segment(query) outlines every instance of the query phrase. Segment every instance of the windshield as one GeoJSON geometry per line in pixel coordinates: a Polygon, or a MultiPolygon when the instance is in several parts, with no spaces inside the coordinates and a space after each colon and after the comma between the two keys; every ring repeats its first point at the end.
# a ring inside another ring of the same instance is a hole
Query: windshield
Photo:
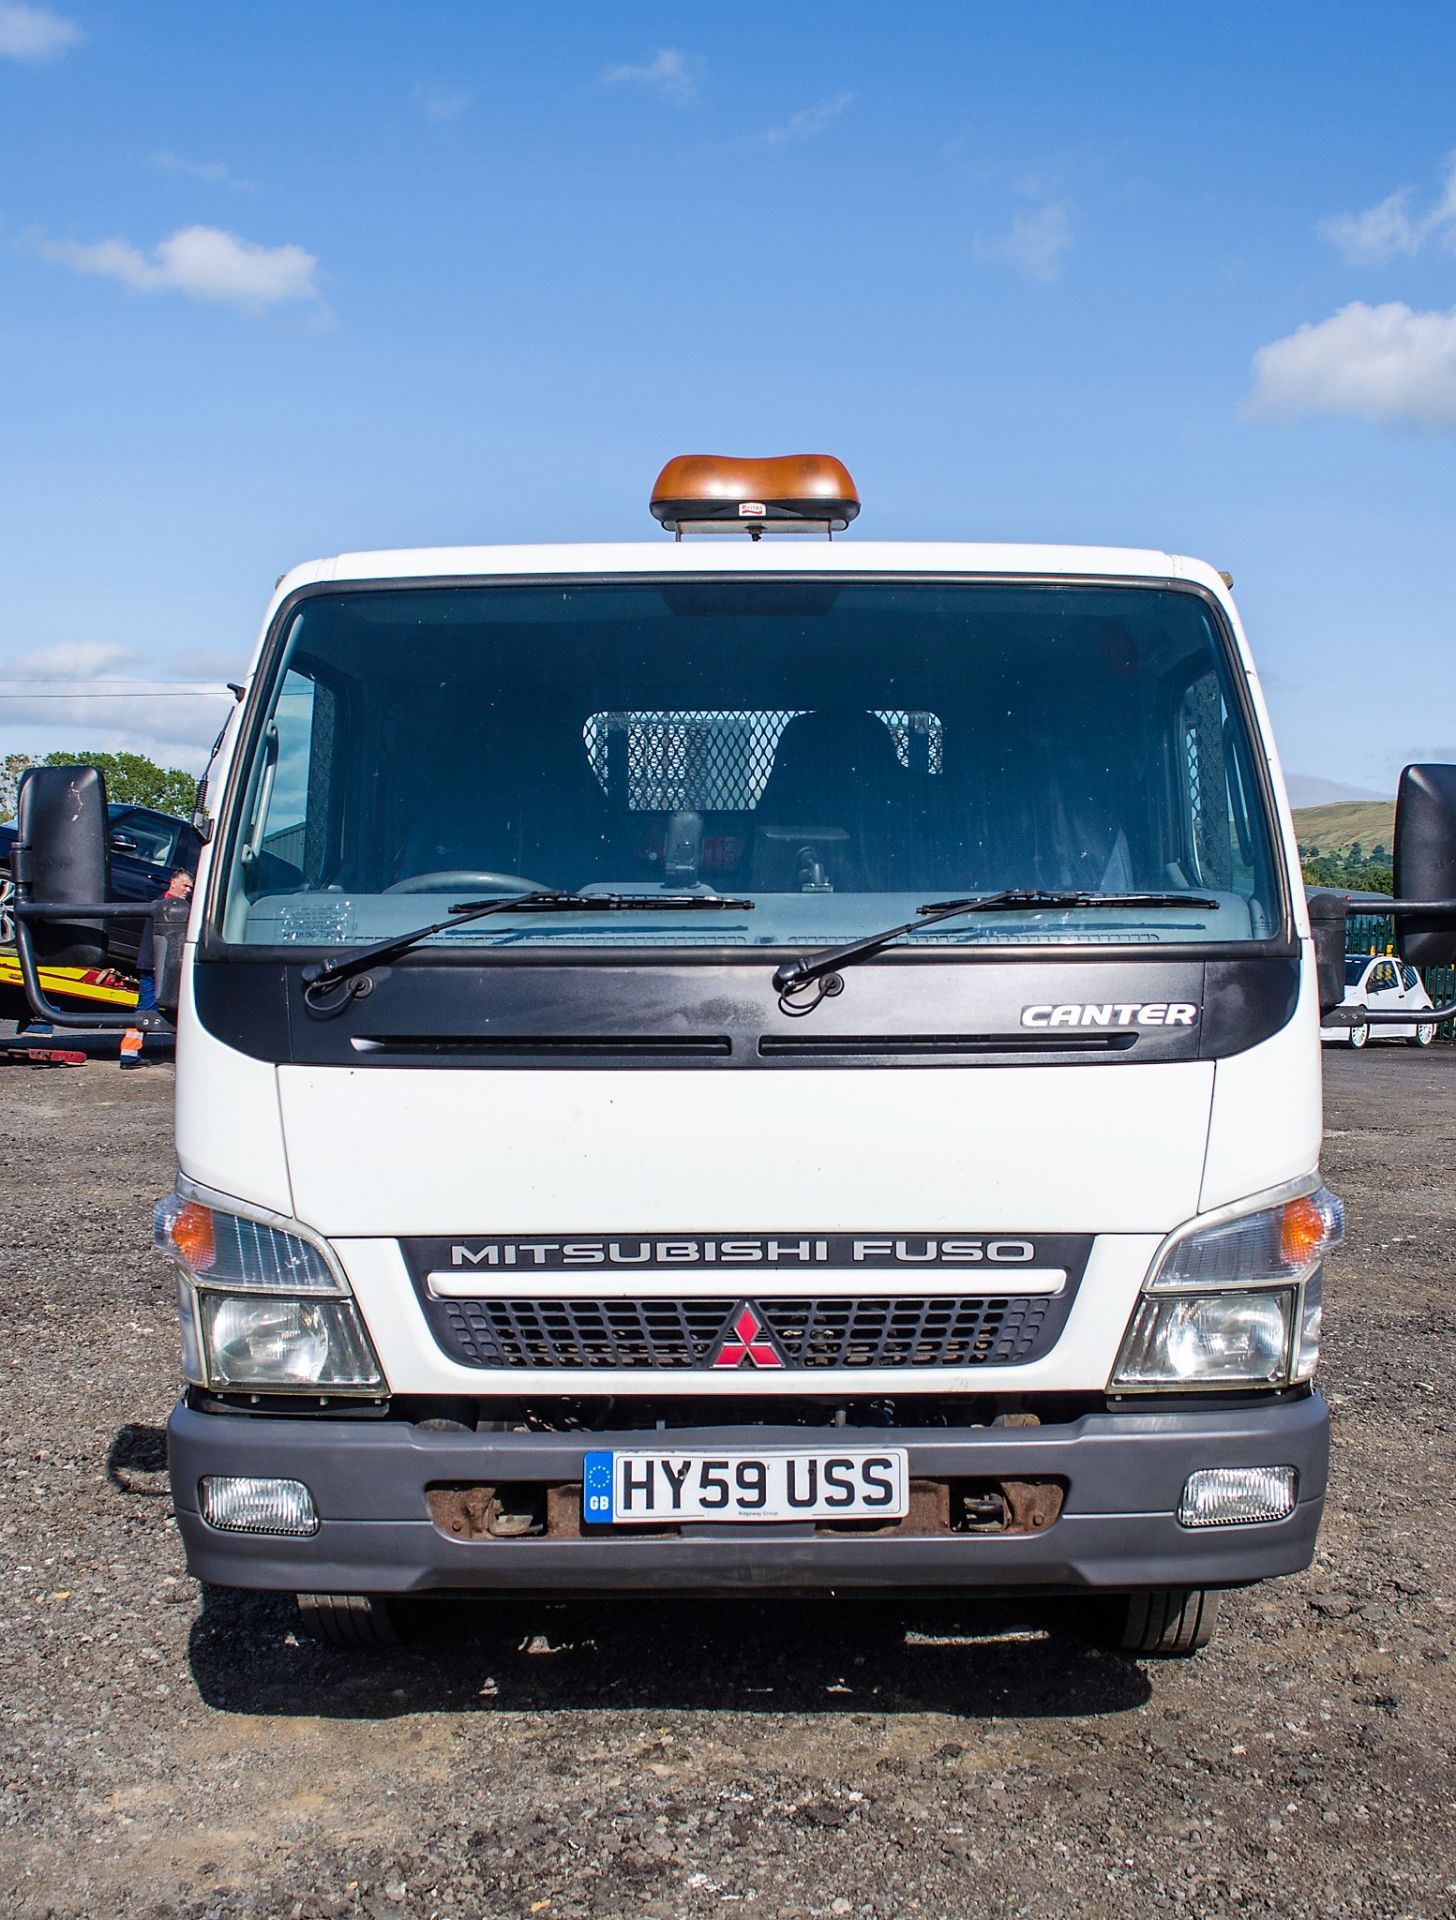
{"type": "Polygon", "coordinates": [[[1370,962],[1368,954],[1359,956],[1347,956],[1345,963],[1345,976],[1347,985],[1354,986],[1359,984],[1370,962]]]}
{"type": "Polygon", "coordinates": [[[467,948],[788,947],[846,941],[912,916],[923,902],[1006,889],[1190,892],[1187,910],[1019,908],[928,928],[904,944],[957,948],[1032,941],[1114,944],[1263,939],[1281,924],[1270,842],[1250,748],[1215,615],[1199,595],[1161,587],[732,578],[381,589],[316,594],[300,603],[283,638],[268,711],[234,785],[220,928],[231,943],[324,948],[379,941],[445,917],[456,903],[540,888],[660,895],[715,892],[753,901],[753,910],[494,914],[433,935],[430,945],[467,948]]]}

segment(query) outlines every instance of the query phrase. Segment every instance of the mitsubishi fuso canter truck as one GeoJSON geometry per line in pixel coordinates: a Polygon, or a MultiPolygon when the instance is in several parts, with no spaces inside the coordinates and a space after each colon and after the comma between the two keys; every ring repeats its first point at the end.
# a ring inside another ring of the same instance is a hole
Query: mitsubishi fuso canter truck
{"type": "MultiPolygon", "coordinates": [[[[859,509],[843,465],[817,457],[669,462],[652,497],[657,543],[369,552],[303,565],[282,578],[207,784],[195,898],[159,909],[158,1014],[177,1025],[176,1190],[156,1208],[155,1242],[175,1264],[185,1388],[169,1424],[171,1486],[190,1571],[210,1584],[298,1593],[307,1625],[336,1643],[386,1640],[398,1595],[865,1592],[1063,1594],[1135,1652],[1186,1654],[1208,1639],[1217,1592],[1308,1565],[1326,1491],[1327,1411],[1315,1387],[1324,1259],[1342,1236],[1341,1204],[1321,1183],[1320,1009],[1341,997],[1343,929],[1333,908],[1311,920],[1264,703],[1226,580],[1209,566],[1159,551],[837,540],[859,509]]],[[[94,769],[43,769],[27,781],[16,860],[24,952],[104,939],[104,795],[94,769]]],[[[1456,875],[1452,769],[1420,768],[1402,796],[1407,873],[1456,875]]],[[[1453,938],[1428,900],[1425,958],[1453,938]]]]}

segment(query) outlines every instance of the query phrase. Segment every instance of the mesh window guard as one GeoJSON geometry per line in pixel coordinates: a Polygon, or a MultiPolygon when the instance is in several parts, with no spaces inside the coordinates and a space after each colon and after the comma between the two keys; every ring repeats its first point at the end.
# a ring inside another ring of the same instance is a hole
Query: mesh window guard
{"type": "MultiPolygon", "coordinates": [[[[756,807],[770,775],[781,734],[802,709],[777,710],[703,710],[598,712],[588,718],[582,731],[591,768],[604,790],[633,812],[750,811],[756,807]]],[[[940,774],[943,764],[943,729],[940,717],[930,712],[875,711],[890,733],[901,765],[912,772],[940,774]]]]}
{"type": "Polygon", "coordinates": [[[1225,889],[1231,884],[1233,859],[1222,696],[1216,678],[1211,672],[1192,682],[1183,696],[1182,725],[1187,801],[1199,879],[1206,884],[1225,889]]]}

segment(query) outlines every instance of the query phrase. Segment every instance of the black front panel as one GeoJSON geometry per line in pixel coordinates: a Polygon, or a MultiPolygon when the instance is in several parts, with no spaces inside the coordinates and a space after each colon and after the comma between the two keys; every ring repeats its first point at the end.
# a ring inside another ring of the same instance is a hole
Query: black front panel
{"type": "Polygon", "coordinates": [[[773,1233],[748,1230],[708,1235],[690,1231],[575,1233],[555,1239],[462,1232],[452,1236],[410,1236],[399,1243],[412,1278],[420,1288],[431,1273],[476,1274],[489,1283],[496,1274],[582,1271],[587,1292],[592,1272],[723,1270],[748,1277],[728,1283],[723,1290],[748,1291],[752,1274],[860,1271],[870,1274],[1013,1274],[1022,1269],[1062,1268],[1073,1282],[1079,1281],[1093,1242],[1090,1235],[953,1232],[929,1234],[897,1228],[859,1233],[796,1231],[773,1233]]]}
{"type": "Polygon", "coordinates": [[[843,992],[800,1018],[784,1011],[770,985],[773,956],[728,961],[571,963],[420,953],[370,972],[371,990],[318,1011],[304,1001],[300,975],[304,958],[203,961],[194,970],[198,1018],[221,1042],[268,1062],[381,1070],[391,1068],[665,1068],[685,1070],[1065,1064],[1100,1066],[1228,1057],[1271,1037],[1291,1019],[1300,986],[1298,956],[1108,958],[1042,950],[1014,959],[902,956],[846,969],[843,992]]]}
{"type": "Polygon", "coordinates": [[[776,1371],[953,1368],[1020,1365],[1045,1355],[1061,1335],[1093,1244],[1087,1235],[888,1234],[582,1235],[562,1239],[414,1238],[400,1243],[422,1310],[441,1351],[466,1367],[519,1369],[776,1371]],[[677,1297],[602,1297],[592,1274],[678,1270],[683,1280],[677,1297]],[[846,1294],[815,1291],[813,1270],[865,1272],[864,1292],[846,1294]],[[579,1271],[581,1290],[565,1297],[532,1291],[531,1273],[579,1271]],[[1060,1268],[1067,1277],[1055,1293],[1017,1292],[1017,1272],[1060,1268]],[[806,1285],[792,1296],[754,1293],[755,1276],[802,1272],[806,1285]],[[477,1277],[470,1297],[436,1297],[430,1274],[477,1277]]]}

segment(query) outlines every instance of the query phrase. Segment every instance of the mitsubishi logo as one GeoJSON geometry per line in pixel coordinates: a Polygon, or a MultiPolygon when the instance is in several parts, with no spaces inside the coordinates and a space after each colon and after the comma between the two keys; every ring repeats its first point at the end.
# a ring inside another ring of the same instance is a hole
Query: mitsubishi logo
{"type": "Polygon", "coordinates": [[[766,1331],[760,1315],[752,1304],[745,1300],[734,1314],[729,1335],[725,1335],[711,1366],[715,1369],[737,1369],[745,1366],[766,1369],[782,1369],[785,1363],[776,1345],[766,1331]]]}

